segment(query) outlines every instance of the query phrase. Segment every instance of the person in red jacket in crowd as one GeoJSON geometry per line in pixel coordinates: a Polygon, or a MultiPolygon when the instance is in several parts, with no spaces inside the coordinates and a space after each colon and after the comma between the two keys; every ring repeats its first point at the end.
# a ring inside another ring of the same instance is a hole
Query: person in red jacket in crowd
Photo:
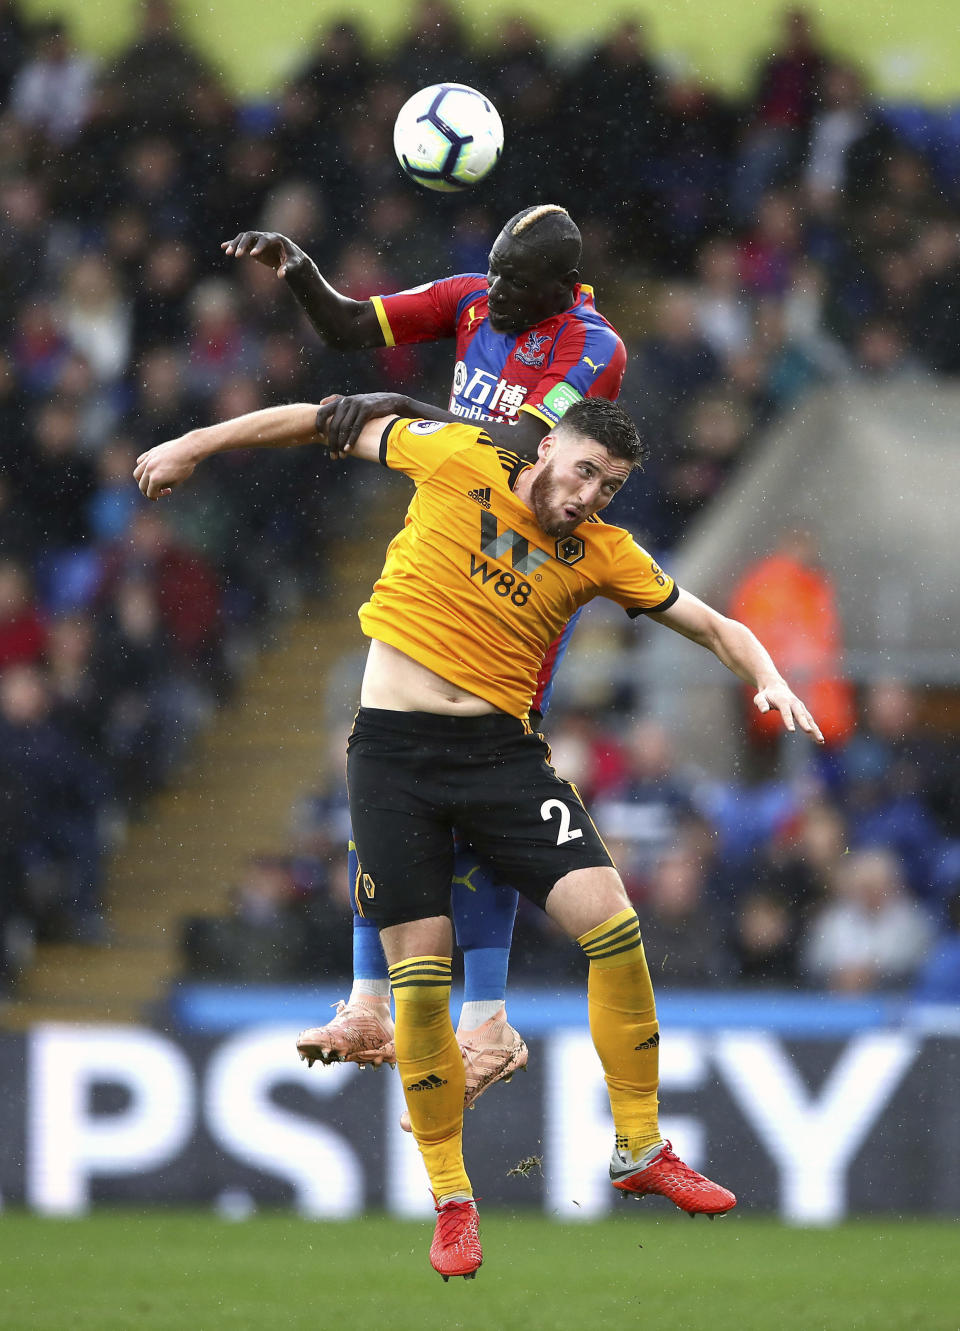
{"type": "MultiPolygon", "coordinates": [[[[773,551],[748,568],[732,594],[728,613],[746,624],[758,635],[802,691],[819,722],[827,744],[838,747],[849,738],[855,727],[855,700],[853,684],[843,676],[841,620],[833,582],[819,562],[815,540],[809,531],[797,528],[785,531],[773,551]]],[[[778,740],[776,726],[752,707],[748,709],[749,734],[759,745],[774,745],[778,740]]]]}
{"type": "Polygon", "coordinates": [[[47,631],[42,614],[33,597],[29,577],[23,566],[14,559],[0,560],[0,669],[15,665],[36,664],[43,658],[47,642],[47,631]]]}

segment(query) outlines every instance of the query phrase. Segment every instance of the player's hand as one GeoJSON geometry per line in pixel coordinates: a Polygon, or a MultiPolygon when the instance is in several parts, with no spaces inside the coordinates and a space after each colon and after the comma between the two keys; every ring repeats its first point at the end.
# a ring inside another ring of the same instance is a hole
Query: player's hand
{"type": "Polygon", "coordinates": [[[325,399],[317,414],[318,430],[326,440],[331,457],[336,458],[350,454],[363,428],[370,420],[383,416],[402,415],[410,410],[408,399],[402,395],[389,393],[369,393],[325,399]]]}
{"type": "Polygon", "coordinates": [[[245,231],[231,240],[221,244],[221,249],[229,256],[239,258],[248,256],[275,270],[278,278],[283,278],[305,261],[306,255],[295,242],[279,233],[256,231],[245,231]]]}
{"type": "Polygon", "coordinates": [[[141,492],[150,500],[157,500],[170,494],[174,487],[191,476],[198,462],[194,451],[185,438],[181,438],[158,445],[139,455],[133,475],[141,492]]]}
{"type": "Polygon", "coordinates": [[[803,702],[796,696],[785,682],[781,682],[761,689],[752,700],[760,713],[764,714],[774,709],[780,712],[784,728],[792,733],[798,728],[810,735],[813,740],[819,744],[824,744],[824,738],[819,728],[803,702]]]}

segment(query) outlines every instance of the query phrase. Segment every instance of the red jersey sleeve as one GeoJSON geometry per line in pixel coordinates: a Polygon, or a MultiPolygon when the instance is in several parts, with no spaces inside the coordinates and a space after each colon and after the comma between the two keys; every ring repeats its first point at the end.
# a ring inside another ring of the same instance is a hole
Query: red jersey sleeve
{"type": "Polygon", "coordinates": [[[464,299],[472,294],[487,295],[486,279],[477,273],[446,278],[391,295],[375,296],[370,299],[377,314],[386,347],[439,340],[456,337],[458,311],[464,299]]]}

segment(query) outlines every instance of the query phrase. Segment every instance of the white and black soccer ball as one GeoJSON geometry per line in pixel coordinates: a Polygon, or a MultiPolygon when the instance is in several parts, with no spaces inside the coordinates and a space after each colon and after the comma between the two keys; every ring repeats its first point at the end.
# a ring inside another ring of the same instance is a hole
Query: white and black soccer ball
{"type": "Polygon", "coordinates": [[[445,83],[424,88],[412,96],[401,108],[394,126],[394,148],[402,168],[411,179],[431,190],[449,192],[464,190],[484,179],[499,160],[503,143],[503,126],[497,110],[489,99],[473,88],[455,83],[445,83]]]}

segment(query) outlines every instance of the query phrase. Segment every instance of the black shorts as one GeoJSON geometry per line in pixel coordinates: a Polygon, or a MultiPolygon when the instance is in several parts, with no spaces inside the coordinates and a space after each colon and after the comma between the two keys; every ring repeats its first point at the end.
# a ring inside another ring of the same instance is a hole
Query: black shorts
{"type": "Polygon", "coordinates": [[[515,718],[502,714],[466,717],[360,708],[348,743],[347,778],[351,817],[360,868],[355,892],[360,913],[383,927],[449,913],[454,852],[453,829],[496,874],[542,908],[555,883],[575,869],[613,865],[609,855],[574,786],[554,773],[546,741],[515,718]]]}

